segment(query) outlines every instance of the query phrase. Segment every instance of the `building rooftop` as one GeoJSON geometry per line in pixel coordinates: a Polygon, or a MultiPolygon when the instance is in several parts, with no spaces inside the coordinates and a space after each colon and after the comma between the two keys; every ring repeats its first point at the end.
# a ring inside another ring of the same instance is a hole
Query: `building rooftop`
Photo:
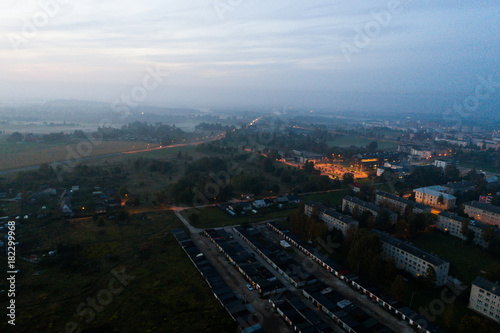
{"type": "Polygon", "coordinates": [[[465,181],[462,181],[458,182],[450,182],[443,186],[446,188],[455,190],[459,190],[461,189],[475,187],[475,184],[471,182],[465,181]]]}
{"type": "Polygon", "coordinates": [[[419,258],[424,260],[436,266],[439,266],[448,262],[434,255],[424,251],[410,244],[406,243],[383,232],[375,229],[373,229],[369,232],[379,235],[381,241],[392,245],[419,258]]]}
{"type": "Polygon", "coordinates": [[[379,195],[386,197],[392,200],[393,200],[409,205],[419,208],[424,209],[430,208],[425,205],[421,203],[418,203],[414,201],[401,197],[397,196],[397,195],[379,190],[376,190],[376,194],[379,195]]]}
{"type": "Polygon", "coordinates": [[[480,288],[485,290],[498,296],[500,296],[500,285],[482,277],[477,277],[472,283],[472,285],[478,286],[480,288]]]}
{"type": "Polygon", "coordinates": [[[345,196],[344,199],[345,200],[352,202],[359,206],[372,210],[376,212],[381,208],[373,203],[367,202],[356,197],[349,196],[345,196]]]}
{"type": "Polygon", "coordinates": [[[351,224],[353,223],[357,224],[358,223],[356,220],[349,216],[338,212],[334,209],[326,209],[323,213],[332,217],[347,224],[351,224]]]}
{"type": "Polygon", "coordinates": [[[441,192],[446,190],[447,189],[441,186],[432,186],[430,187],[425,187],[412,190],[415,192],[419,192],[430,195],[438,197],[442,195],[445,200],[452,200],[456,199],[456,197],[447,193],[441,192]]]}
{"type": "Polygon", "coordinates": [[[476,201],[471,201],[473,202],[468,202],[463,205],[474,207],[479,209],[497,214],[500,214],[500,207],[485,203],[483,203],[476,201]]]}

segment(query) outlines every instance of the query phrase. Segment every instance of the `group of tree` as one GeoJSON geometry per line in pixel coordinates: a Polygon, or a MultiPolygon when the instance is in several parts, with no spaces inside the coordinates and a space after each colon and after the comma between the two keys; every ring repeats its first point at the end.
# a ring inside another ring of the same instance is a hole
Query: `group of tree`
{"type": "Polygon", "coordinates": [[[321,221],[317,218],[317,214],[313,212],[312,216],[305,215],[304,207],[304,203],[301,203],[297,209],[290,214],[290,230],[294,233],[303,239],[313,242],[313,244],[317,244],[318,240],[324,238],[328,233],[328,228],[325,223],[321,221]]]}

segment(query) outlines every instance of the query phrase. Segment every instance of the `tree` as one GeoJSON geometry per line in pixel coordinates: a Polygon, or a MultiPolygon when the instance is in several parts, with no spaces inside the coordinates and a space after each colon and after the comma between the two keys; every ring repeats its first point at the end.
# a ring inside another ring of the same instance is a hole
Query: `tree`
{"type": "Polygon", "coordinates": [[[377,215],[375,219],[375,223],[376,227],[383,230],[387,229],[390,225],[391,224],[390,219],[390,211],[386,208],[380,208],[377,213],[377,215]]]}
{"type": "Polygon", "coordinates": [[[444,203],[444,198],[443,194],[440,194],[437,200],[437,203],[441,205],[444,203]]]}
{"type": "Polygon", "coordinates": [[[372,259],[380,255],[381,251],[381,244],[378,235],[372,234],[368,231],[363,229],[360,229],[349,251],[347,260],[351,269],[353,271],[365,276],[369,274],[369,270],[371,266],[372,259]]]}
{"type": "Polygon", "coordinates": [[[373,141],[369,143],[366,148],[367,148],[367,150],[371,151],[375,151],[378,147],[378,143],[375,141],[373,141]]]}
{"type": "Polygon", "coordinates": [[[128,196],[129,191],[128,190],[126,186],[122,186],[119,190],[119,194],[121,198],[123,198],[127,196],[128,196]]]}
{"type": "Polygon", "coordinates": [[[468,219],[464,219],[461,224],[461,228],[460,232],[466,239],[469,233],[469,230],[470,220],[468,219]]]}
{"type": "Polygon", "coordinates": [[[487,227],[489,228],[484,229],[482,235],[483,240],[487,243],[488,243],[492,240],[495,235],[495,229],[494,231],[493,227],[487,227]]]}
{"type": "Polygon", "coordinates": [[[314,167],[314,162],[310,161],[306,161],[303,167],[305,172],[309,174],[312,174],[315,168],[314,167]]]}
{"type": "Polygon", "coordinates": [[[352,173],[348,172],[347,172],[343,174],[342,179],[343,183],[346,185],[352,184],[354,181],[354,175],[352,173]]]}
{"type": "Polygon", "coordinates": [[[458,168],[453,164],[451,165],[447,165],[444,170],[445,177],[446,177],[448,181],[454,181],[458,180],[460,176],[460,172],[458,168]]]}
{"type": "Polygon", "coordinates": [[[166,202],[167,198],[167,194],[165,190],[160,190],[156,192],[155,196],[155,200],[156,200],[158,204],[162,205],[166,202]]]}
{"type": "Polygon", "coordinates": [[[353,207],[352,212],[352,217],[357,220],[358,220],[360,216],[359,215],[359,209],[358,205],[355,204],[353,207]]]}
{"type": "Polygon", "coordinates": [[[489,323],[487,319],[482,319],[477,316],[473,315],[467,315],[462,318],[459,328],[459,333],[492,333],[496,331],[489,323]]]}
{"type": "Polygon", "coordinates": [[[99,217],[96,222],[97,226],[102,227],[104,226],[106,221],[104,217],[103,216],[99,216],[99,217]]]}
{"type": "Polygon", "coordinates": [[[397,274],[397,269],[395,261],[395,259],[391,256],[387,261],[385,265],[385,277],[387,281],[393,281],[395,278],[397,274]]]}
{"type": "Polygon", "coordinates": [[[442,320],[446,328],[447,328],[451,331],[456,332],[457,330],[457,322],[455,305],[456,304],[452,303],[447,306],[446,307],[442,315],[442,320]]]}
{"type": "Polygon", "coordinates": [[[434,287],[436,283],[437,279],[437,275],[435,270],[433,266],[429,265],[426,271],[425,281],[426,283],[429,287],[434,287]]]}
{"type": "Polygon", "coordinates": [[[404,299],[406,287],[406,283],[401,275],[398,274],[394,280],[391,285],[391,294],[396,300],[403,301],[404,299]]]}
{"type": "Polygon", "coordinates": [[[351,225],[348,229],[343,243],[349,247],[352,245],[355,239],[357,232],[357,228],[353,225],[351,225]]]}
{"type": "Polygon", "coordinates": [[[10,142],[21,142],[23,140],[23,136],[22,134],[18,132],[14,132],[8,137],[7,141],[10,142]]]}
{"type": "Polygon", "coordinates": [[[384,263],[380,255],[375,255],[377,256],[373,257],[371,262],[368,274],[370,281],[378,282],[383,281],[384,277],[384,263]]]}

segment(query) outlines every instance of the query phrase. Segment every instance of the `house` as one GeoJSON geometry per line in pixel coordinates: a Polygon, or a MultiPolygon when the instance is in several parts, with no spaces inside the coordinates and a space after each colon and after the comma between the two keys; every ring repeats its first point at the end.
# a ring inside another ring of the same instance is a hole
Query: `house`
{"type": "Polygon", "coordinates": [[[484,316],[493,320],[498,323],[500,323],[500,285],[482,277],[478,277],[472,282],[468,308],[484,316]]]}
{"type": "Polygon", "coordinates": [[[352,190],[353,192],[357,194],[358,193],[361,191],[362,185],[356,182],[349,185],[349,186],[352,190]]]}
{"type": "Polygon", "coordinates": [[[495,226],[500,227],[500,207],[495,206],[490,204],[478,202],[479,201],[473,201],[464,204],[464,211],[470,218],[483,223],[486,224],[495,226]]]}
{"type": "Polygon", "coordinates": [[[408,243],[402,241],[376,229],[372,229],[370,232],[379,236],[382,246],[382,256],[385,261],[392,257],[395,261],[397,268],[407,271],[415,277],[426,276],[428,268],[432,267],[436,273],[436,278],[435,285],[440,286],[445,285],[447,280],[450,263],[432,254],[426,252],[408,243]]]}
{"type": "Polygon", "coordinates": [[[273,205],[274,203],[274,201],[270,199],[264,199],[265,203],[266,203],[266,207],[269,207],[273,205]]]}
{"type": "Polygon", "coordinates": [[[245,211],[250,211],[252,208],[251,204],[248,202],[239,202],[239,204],[243,209],[245,211]]]}
{"type": "Polygon", "coordinates": [[[253,206],[258,209],[268,207],[267,202],[266,204],[265,200],[256,200],[253,202],[253,206]]]}
{"type": "Polygon", "coordinates": [[[95,206],[95,213],[100,214],[105,214],[107,210],[106,207],[103,203],[97,203],[95,206]]]}
{"type": "Polygon", "coordinates": [[[280,204],[287,204],[288,202],[288,198],[286,197],[278,197],[275,199],[275,203],[280,204]]]}
{"type": "Polygon", "coordinates": [[[500,185],[500,182],[499,177],[495,176],[488,176],[490,177],[486,177],[486,180],[488,189],[498,189],[500,185]]]}
{"type": "Polygon", "coordinates": [[[115,198],[109,198],[105,200],[105,204],[109,207],[119,207],[121,205],[121,201],[115,198]]]}
{"type": "Polygon", "coordinates": [[[379,166],[376,171],[377,178],[378,177],[379,177],[383,175],[385,171],[389,169],[390,168],[388,168],[384,166],[379,166]]]}
{"type": "Polygon", "coordinates": [[[456,165],[459,164],[451,160],[436,159],[434,162],[434,166],[444,169],[448,166],[456,165]]]}
{"type": "Polygon", "coordinates": [[[293,204],[298,204],[302,201],[301,200],[299,195],[291,195],[286,197],[288,201],[288,203],[293,204]]]}
{"type": "Polygon", "coordinates": [[[432,186],[428,187],[419,188],[412,191],[415,193],[415,201],[437,209],[446,210],[455,207],[457,198],[450,194],[446,193],[447,189],[442,186],[432,186]]]}
{"type": "Polygon", "coordinates": [[[431,150],[423,148],[411,148],[411,155],[417,156],[422,159],[429,158],[433,155],[432,154],[431,150]]]}
{"type": "Polygon", "coordinates": [[[64,218],[72,218],[74,215],[71,204],[69,201],[65,201],[61,202],[61,210],[64,218]]]}

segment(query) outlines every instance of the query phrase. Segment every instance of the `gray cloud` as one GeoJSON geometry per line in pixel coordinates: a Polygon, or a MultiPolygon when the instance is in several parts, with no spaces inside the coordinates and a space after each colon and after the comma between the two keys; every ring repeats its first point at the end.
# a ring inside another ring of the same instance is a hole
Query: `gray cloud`
{"type": "MultiPolygon", "coordinates": [[[[339,46],[341,42],[353,44],[357,35],[356,28],[363,30],[367,23],[374,20],[373,13],[386,10],[391,1],[348,1],[314,0],[306,2],[277,0],[272,2],[244,0],[220,16],[210,0],[166,1],[88,1],[70,1],[15,53],[8,36],[22,36],[23,18],[30,19],[41,10],[37,2],[7,1],[0,15],[0,35],[4,37],[0,45],[0,83],[4,88],[0,94],[1,99],[35,93],[44,98],[72,98],[85,92],[88,99],[105,99],[101,84],[111,91],[124,84],[136,85],[147,65],[158,64],[172,72],[178,96],[184,96],[188,105],[190,95],[201,103],[223,103],[229,98],[212,90],[233,91],[233,96],[245,96],[245,90],[267,89],[294,104],[292,91],[318,92],[310,102],[325,105],[331,100],[340,101],[339,93],[406,93],[460,93],[471,89],[478,75],[499,75],[500,2],[496,1],[468,1],[458,4],[454,1],[401,1],[401,12],[392,16],[389,24],[384,26],[348,63],[339,46]],[[67,85],[62,97],[58,87],[67,85]],[[328,99],[328,92],[337,97],[328,99]],[[200,95],[208,96],[204,102],[200,95]]],[[[275,103],[270,94],[257,92],[263,102],[275,103]]],[[[165,99],[155,101],[168,104],[173,100],[165,99]]],[[[305,104],[308,98],[299,98],[305,104]]]]}

